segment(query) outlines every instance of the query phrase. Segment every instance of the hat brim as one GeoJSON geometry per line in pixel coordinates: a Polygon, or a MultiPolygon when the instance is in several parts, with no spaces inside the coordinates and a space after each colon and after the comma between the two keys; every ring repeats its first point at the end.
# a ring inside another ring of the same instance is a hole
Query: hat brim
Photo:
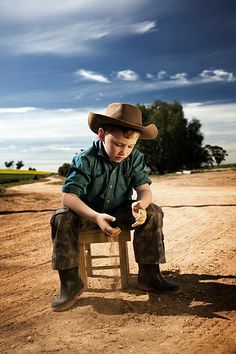
{"type": "Polygon", "coordinates": [[[158,130],[155,124],[151,124],[147,126],[143,126],[137,125],[123,121],[119,119],[91,112],[90,111],[88,118],[88,123],[90,128],[93,132],[97,134],[100,127],[105,124],[109,124],[119,126],[130,128],[136,130],[140,132],[140,136],[139,139],[147,140],[151,140],[156,138],[158,134],[158,130]]]}

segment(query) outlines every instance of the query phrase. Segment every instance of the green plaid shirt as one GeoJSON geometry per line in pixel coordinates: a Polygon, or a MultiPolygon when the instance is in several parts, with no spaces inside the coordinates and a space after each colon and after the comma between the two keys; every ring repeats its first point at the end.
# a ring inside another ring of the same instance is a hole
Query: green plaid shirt
{"type": "Polygon", "coordinates": [[[88,206],[99,212],[108,212],[116,209],[126,202],[131,199],[133,191],[138,186],[146,183],[151,184],[151,180],[149,179],[146,166],[144,162],[143,154],[136,149],[134,149],[126,159],[120,163],[115,163],[110,161],[100,141],[96,141],[91,148],[79,155],[77,155],[73,158],[71,167],[62,188],[62,192],[75,194],[81,198],[88,206]]]}

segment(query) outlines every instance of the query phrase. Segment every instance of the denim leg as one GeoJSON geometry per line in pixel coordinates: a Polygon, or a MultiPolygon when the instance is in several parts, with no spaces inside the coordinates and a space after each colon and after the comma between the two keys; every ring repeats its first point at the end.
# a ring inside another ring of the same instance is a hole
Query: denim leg
{"type": "Polygon", "coordinates": [[[56,210],[51,219],[51,233],[53,246],[52,259],[52,269],[57,270],[70,269],[79,266],[79,244],[78,240],[79,236],[79,231],[86,229],[96,229],[97,225],[93,223],[82,218],[78,215],[68,208],[63,207],[56,210]]]}
{"type": "MultiPolygon", "coordinates": [[[[56,270],[60,270],[73,268],[79,266],[79,244],[78,239],[80,230],[91,229],[98,229],[97,225],[89,221],[82,218],[78,215],[68,208],[59,208],[53,215],[51,219],[51,231],[53,247],[52,262],[52,268],[56,270]]],[[[134,232],[134,239],[133,243],[136,263],[146,264],[165,263],[165,257],[164,238],[162,230],[163,224],[163,213],[160,207],[152,203],[147,209],[147,218],[144,224],[137,227],[134,232]]],[[[127,206],[126,213],[122,217],[117,216],[118,225],[123,229],[129,229],[131,228],[130,224],[133,223],[130,206],[127,206]]]]}
{"type": "Polygon", "coordinates": [[[144,224],[139,226],[140,227],[135,228],[133,244],[134,248],[135,259],[137,263],[144,264],[157,264],[166,262],[165,255],[164,239],[163,230],[163,218],[164,214],[161,208],[153,203],[151,203],[147,209],[147,218],[144,224]]]}

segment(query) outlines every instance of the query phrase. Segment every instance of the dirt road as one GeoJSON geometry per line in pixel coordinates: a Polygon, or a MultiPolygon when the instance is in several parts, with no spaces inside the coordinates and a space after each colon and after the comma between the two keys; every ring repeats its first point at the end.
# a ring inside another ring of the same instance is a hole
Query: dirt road
{"type": "MultiPolygon", "coordinates": [[[[131,288],[123,292],[115,282],[117,275],[116,271],[89,278],[89,291],[83,293],[72,310],[61,313],[52,313],[50,305],[52,297],[58,293],[58,275],[50,269],[51,246],[49,222],[52,210],[60,205],[60,185],[53,180],[11,188],[5,196],[0,198],[0,244],[1,248],[0,319],[1,323],[0,332],[1,353],[56,353],[103,354],[122,353],[151,354],[236,353],[236,267],[235,244],[236,176],[236,171],[221,171],[169,177],[153,179],[152,188],[155,202],[162,206],[165,214],[164,226],[167,263],[161,267],[164,275],[182,285],[184,291],[179,295],[152,297],[131,288]]],[[[137,271],[133,256],[132,243],[129,247],[131,274],[131,284],[135,283],[137,271]]],[[[102,246],[104,252],[111,253],[116,247],[106,249],[102,246]]],[[[99,253],[101,246],[96,245],[94,252],[99,253]]]]}

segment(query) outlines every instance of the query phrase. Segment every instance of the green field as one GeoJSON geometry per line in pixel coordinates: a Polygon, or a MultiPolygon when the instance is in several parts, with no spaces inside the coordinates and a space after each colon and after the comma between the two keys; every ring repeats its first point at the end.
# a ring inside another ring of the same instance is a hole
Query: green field
{"type": "Polygon", "coordinates": [[[22,182],[26,182],[40,179],[41,178],[46,177],[51,175],[51,172],[44,171],[26,170],[3,169],[2,169],[0,169],[0,184],[17,183],[22,182]]]}

